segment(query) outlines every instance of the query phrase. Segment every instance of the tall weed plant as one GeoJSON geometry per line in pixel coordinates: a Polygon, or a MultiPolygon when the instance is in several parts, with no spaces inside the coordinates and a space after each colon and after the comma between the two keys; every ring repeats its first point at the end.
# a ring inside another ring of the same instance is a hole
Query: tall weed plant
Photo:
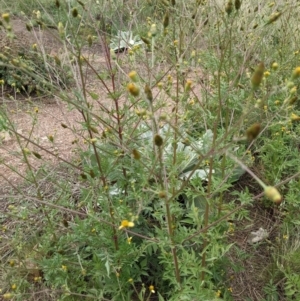
{"type": "MultiPolygon", "coordinates": [[[[6,121],[6,128],[18,142],[22,152],[16,154],[27,166],[26,174],[19,173],[17,167],[2,160],[2,164],[19,174],[24,180],[21,187],[14,185],[4,173],[0,176],[11,185],[11,190],[1,198],[8,203],[2,215],[1,255],[1,288],[4,299],[25,300],[47,299],[52,300],[233,300],[240,292],[231,286],[225,272],[233,264],[226,255],[232,246],[227,238],[232,230],[232,221],[248,218],[249,208],[262,197],[270,202],[266,205],[288,215],[287,226],[294,224],[297,202],[294,197],[299,191],[299,110],[298,89],[300,76],[298,2],[216,1],[66,1],[55,0],[33,3],[35,13],[25,12],[28,24],[47,30],[47,26],[56,27],[63,51],[54,57],[58,65],[65,64],[73,74],[74,84],[64,91],[56,86],[51,91],[56,99],[81,115],[81,130],[62,122],[62,128],[78,137],[71,146],[77,154],[69,161],[52,151],[39,146],[29,135],[20,133],[4,107],[1,114],[6,121]],[[129,44],[118,51],[111,51],[109,45],[120,30],[139,37],[143,43],[129,44]],[[236,191],[234,185],[246,171],[261,187],[261,194],[251,195],[246,186],[242,192],[236,191]],[[46,152],[61,161],[61,173],[52,173],[53,166],[42,156],[46,152]],[[94,47],[98,50],[92,57],[88,51],[94,47]],[[35,169],[35,161],[41,162],[39,169],[35,169]],[[97,90],[90,85],[91,81],[96,82],[97,90]]],[[[12,16],[7,10],[2,15],[2,26],[9,26],[12,16]]],[[[37,108],[32,115],[40,119],[37,108]]],[[[55,144],[55,136],[48,136],[49,140],[55,144]]],[[[289,274],[289,290],[290,294],[292,278],[289,274]]]]}

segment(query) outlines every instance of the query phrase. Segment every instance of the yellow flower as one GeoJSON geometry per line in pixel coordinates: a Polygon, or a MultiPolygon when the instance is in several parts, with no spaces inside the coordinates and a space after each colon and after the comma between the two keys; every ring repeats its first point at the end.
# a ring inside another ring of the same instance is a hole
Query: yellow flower
{"type": "Polygon", "coordinates": [[[123,220],[121,223],[120,228],[119,226],[119,230],[124,228],[133,227],[134,227],[134,223],[127,220],[123,220]]]}
{"type": "Polygon", "coordinates": [[[219,289],[216,293],[216,297],[219,298],[221,295],[221,291],[219,289]]]}
{"type": "Polygon", "coordinates": [[[67,266],[63,265],[62,264],[61,268],[65,273],[67,270],[67,266]]]}
{"type": "Polygon", "coordinates": [[[265,71],[264,74],[264,75],[266,78],[270,76],[270,72],[269,71],[265,71]]]}
{"type": "Polygon", "coordinates": [[[286,240],[288,240],[288,235],[283,235],[283,239],[286,240]]]}
{"type": "Polygon", "coordinates": [[[127,240],[128,244],[131,244],[132,238],[133,237],[128,237],[127,240]]]}
{"type": "Polygon", "coordinates": [[[155,293],[155,288],[152,284],[151,286],[150,284],[149,289],[151,293],[155,293]]]}
{"type": "Polygon", "coordinates": [[[16,290],[17,289],[17,285],[16,284],[12,284],[11,287],[12,290],[16,290]]]}

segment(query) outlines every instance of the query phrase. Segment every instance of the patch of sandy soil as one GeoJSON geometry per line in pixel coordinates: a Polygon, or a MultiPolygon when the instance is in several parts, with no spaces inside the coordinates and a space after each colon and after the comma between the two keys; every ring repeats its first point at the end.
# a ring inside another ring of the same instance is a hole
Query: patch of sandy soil
{"type": "Polygon", "coordinates": [[[33,104],[18,104],[12,103],[7,106],[7,113],[14,124],[17,135],[11,134],[5,138],[0,148],[0,156],[3,163],[0,173],[2,177],[0,181],[3,188],[3,181],[15,184],[20,181],[28,167],[22,155],[22,148],[26,148],[41,155],[42,159],[37,158],[31,154],[28,158],[31,165],[36,169],[43,163],[48,162],[55,164],[62,160],[70,160],[74,155],[75,146],[74,141],[80,136],[79,127],[79,123],[81,116],[79,112],[75,110],[69,111],[66,105],[61,103],[56,103],[52,101],[48,103],[42,102],[33,104]],[[34,143],[29,143],[22,137],[28,137],[34,143]],[[68,125],[68,128],[63,128],[61,124],[68,125]],[[48,139],[53,136],[53,143],[48,139]],[[13,170],[15,167],[18,172],[18,174],[13,170]]]}

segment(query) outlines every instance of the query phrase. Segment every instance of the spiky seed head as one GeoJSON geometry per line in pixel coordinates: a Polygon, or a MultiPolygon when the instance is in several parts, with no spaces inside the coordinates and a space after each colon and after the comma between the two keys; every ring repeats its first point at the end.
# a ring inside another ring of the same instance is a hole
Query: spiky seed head
{"type": "Polygon", "coordinates": [[[256,68],[251,78],[252,87],[255,89],[257,89],[260,85],[262,81],[264,75],[265,67],[263,62],[260,62],[256,68]]]}
{"type": "Polygon", "coordinates": [[[163,24],[164,29],[166,29],[168,27],[169,23],[169,12],[167,11],[164,17],[163,24]]]}
{"type": "Polygon", "coordinates": [[[233,9],[233,4],[232,0],[229,0],[226,5],[225,8],[225,12],[229,15],[232,13],[233,9]]]}
{"type": "Polygon", "coordinates": [[[144,90],[145,93],[148,100],[151,102],[153,101],[153,97],[151,89],[148,84],[146,84],[144,90]]]}
{"type": "Polygon", "coordinates": [[[150,32],[150,37],[155,37],[157,33],[157,28],[156,24],[152,24],[150,28],[149,34],[150,32]]]}
{"type": "Polygon", "coordinates": [[[166,191],[159,191],[158,194],[159,198],[166,198],[167,196],[167,195],[166,191]]]}
{"type": "Polygon", "coordinates": [[[277,62],[273,62],[272,67],[272,69],[276,71],[277,70],[279,66],[277,62]]]}
{"type": "Polygon", "coordinates": [[[99,133],[98,129],[93,126],[89,126],[89,128],[91,131],[92,132],[96,134],[100,134],[99,133]]]}
{"type": "Polygon", "coordinates": [[[281,12],[276,12],[272,14],[266,24],[270,24],[278,20],[279,18],[282,14],[281,12]]]}
{"type": "Polygon", "coordinates": [[[235,0],[235,4],[234,2],[235,8],[237,10],[239,10],[241,6],[241,0],[235,0]]]}
{"type": "Polygon", "coordinates": [[[299,66],[295,68],[292,73],[292,79],[295,79],[300,77],[300,66],[299,66]]]}
{"type": "Polygon", "coordinates": [[[261,129],[261,125],[259,123],[255,123],[249,127],[246,131],[246,135],[248,140],[251,141],[255,139],[259,134],[261,129]]]}
{"type": "Polygon", "coordinates": [[[42,157],[39,153],[32,151],[32,153],[37,159],[41,159],[42,157]]]}
{"type": "Polygon", "coordinates": [[[267,198],[276,204],[280,204],[282,200],[282,197],[278,190],[273,186],[266,186],[264,190],[264,193],[267,198]]]}
{"type": "Polygon", "coordinates": [[[8,13],[3,13],[2,16],[3,20],[7,23],[9,23],[10,19],[10,14],[8,13]]]}
{"type": "Polygon", "coordinates": [[[135,160],[140,160],[141,156],[140,152],[138,150],[134,149],[132,151],[132,155],[135,160]]]}
{"type": "Polygon", "coordinates": [[[138,80],[138,76],[136,71],[132,71],[128,73],[129,78],[134,82],[137,82],[138,80]]]}
{"type": "Polygon", "coordinates": [[[64,23],[60,22],[58,24],[58,30],[60,37],[64,37],[65,33],[65,29],[63,24],[64,23]]]}
{"type": "Polygon", "coordinates": [[[191,80],[187,80],[185,86],[185,92],[189,92],[191,89],[192,81],[191,80]]]}
{"type": "Polygon", "coordinates": [[[27,31],[31,32],[30,31],[32,30],[32,25],[28,23],[26,23],[26,27],[27,31]]]}
{"type": "Polygon", "coordinates": [[[141,39],[146,45],[150,45],[151,44],[150,40],[144,37],[141,37],[141,39]]]}
{"type": "Polygon", "coordinates": [[[72,9],[72,15],[75,19],[78,15],[78,11],[76,7],[72,9]]]}
{"type": "Polygon", "coordinates": [[[136,97],[139,96],[140,91],[139,87],[137,87],[134,83],[130,83],[127,85],[127,89],[130,94],[136,97]]]}
{"type": "Polygon", "coordinates": [[[92,35],[88,35],[87,39],[89,47],[91,47],[93,43],[93,39],[92,35]]]}
{"type": "Polygon", "coordinates": [[[163,138],[158,134],[157,133],[154,137],[154,144],[159,147],[163,145],[163,138]]]}
{"type": "Polygon", "coordinates": [[[298,114],[292,113],[291,116],[291,121],[300,121],[300,116],[296,115],[298,114]]]}

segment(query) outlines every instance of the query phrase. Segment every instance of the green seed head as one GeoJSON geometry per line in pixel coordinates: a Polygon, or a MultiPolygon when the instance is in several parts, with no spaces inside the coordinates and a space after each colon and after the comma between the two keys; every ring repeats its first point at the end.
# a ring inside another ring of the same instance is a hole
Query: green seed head
{"type": "Polygon", "coordinates": [[[166,29],[168,27],[169,23],[169,12],[167,11],[164,17],[163,24],[164,29],[166,29]]]}
{"type": "Polygon", "coordinates": [[[247,139],[250,141],[254,140],[259,134],[261,129],[261,125],[259,123],[255,123],[247,129],[246,132],[247,139]]]}
{"type": "Polygon", "coordinates": [[[260,62],[256,69],[251,78],[252,87],[255,89],[257,89],[260,85],[262,81],[264,75],[265,67],[263,62],[260,62]]]}
{"type": "Polygon", "coordinates": [[[78,15],[78,11],[77,8],[73,8],[72,11],[72,15],[75,19],[78,15]]]}
{"type": "Polygon", "coordinates": [[[159,147],[163,145],[163,138],[158,134],[157,133],[154,137],[154,144],[159,147]]]}
{"type": "Polygon", "coordinates": [[[148,100],[151,102],[153,101],[153,97],[152,92],[148,84],[146,84],[144,90],[145,93],[148,100]]]}
{"type": "Polygon", "coordinates": [[[132,155],[135,160],[140,160],[141,156],[140,152],[138,150],[134,149],[132,151],[132,155]]]}
{"type": "Polygon", "coordinates": [[[237,10],[239,10],[241,6],[241,0],[235,0],[235,4],[234,2],[235,8],[237,10]]]}
{"type": "Polygon", "coordinates": [[[233,9],[233,5],[232,0],[229,0],[226,5],[225,8],[225,12],[229,15],[232,13],[233,9]]]}
{"type": "Polygon", "coordinates": [[[266,188],[265,186],[264,192],[266,197],[273,202],[279,205],[280,204],[282,200],[282,196],[281,195],[275,187],[271,186],[267,186],[266,188]]]}

